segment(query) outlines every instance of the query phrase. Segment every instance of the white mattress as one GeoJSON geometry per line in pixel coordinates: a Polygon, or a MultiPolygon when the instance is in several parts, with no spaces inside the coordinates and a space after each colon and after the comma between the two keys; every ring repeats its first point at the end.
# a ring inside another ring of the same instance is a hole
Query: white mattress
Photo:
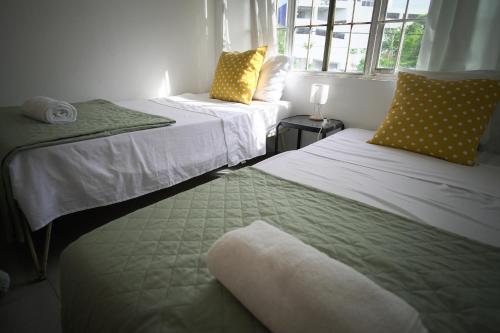
{"type": "Polygon", "coordinates": [[[246,144],[232,160],[238,162],[245,158],[252,158],[265,153],[265,136],[267,128],[273,128],[276,122],[289,114],[288,102],[269,103],[257,101],[249,105],[210,100],[206,94],[193,95],[189,94],[182,97],[187,102],[203,104],[205,111],[197,112],[187,110],[167,104],[176,102],[167,99],[122,101],[115,103],[124,107],[143,112],[172,118],[177,122],[170,126],[121,134],[113,136],[23,151],[15,155],[9,167],[14,196],[33,230],[38,230],[56,218],[69,213],[106,205],[126,200],[170,186],[228,164],[229,160],[224,128],[236,116],[250,118],[246,127],[239,128],[238,140],[246,144]],[[205,112],[211,106],[218,108],[219,116],[205,112]],[[225,112],[231,116],[226,120],[220,118],[225,112]],[[243,149],[253,145],[259,149],[243,149]],[[248,142],[257,138],[259,142],[248,142]]]}
{"type": "Polygon", "coordinates": [[[500,169],[498,156],[486,155],[479,156],[480,165],[472,167],[459,165],[434,158],[405,151],[366,143],[372,136],[374,132],[358,129],[347,129],[300,150],[284,153],[259,163],[254,167],[273,175],[355,200],[462,236],[495,246],[500,246],[500,169]]]}

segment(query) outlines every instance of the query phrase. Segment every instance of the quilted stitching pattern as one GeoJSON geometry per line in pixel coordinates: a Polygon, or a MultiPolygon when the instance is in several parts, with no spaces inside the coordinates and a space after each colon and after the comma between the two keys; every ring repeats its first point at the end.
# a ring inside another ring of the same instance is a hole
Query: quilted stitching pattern
{"type": "Polygon", "coordinates": [[[246,168],[182,193],[112,222],[80,238],[63,253],[61,270],[63,315],[63,325],[66,332],[95,331],[202,332],[247,332],[266,331],[257,320],[212,277],[205,265],[206,253],[211,244],[225,232],[247,225],[257,219],[265,220],[361,272],[380,285],[403,298],[420,312],[424,323],[431,332],[498,332],[500,325],[500,250],[490,247],[339,197],[276,178],[251,168],[246,168]]]}

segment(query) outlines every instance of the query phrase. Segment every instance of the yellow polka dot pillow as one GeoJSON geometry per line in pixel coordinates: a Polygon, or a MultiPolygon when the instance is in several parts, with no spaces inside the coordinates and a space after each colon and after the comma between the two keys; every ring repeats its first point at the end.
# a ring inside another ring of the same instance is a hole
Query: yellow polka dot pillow
{"type": "Polygon", "coordinates": [[[480,79],[453,81],[430,79],[424,76],[400,72],[398,78],[395,94],[389,112],[369,143],[398,148],[432,156],[456,163],[467,165],[474,165],[477,148],[481,137],[488,123],[496,104],[500,99],[500,81],[484,79],[480,79]]]}
{"type": "Polygon", "coordinates": [[[223,52],[219,59],[211,89],[210,96],[212,98],[228,101],[241,102],[239,103],[250,104],[257,86],[260,70],[264,60],[267,47],[263,46],[256,49],[244,52],[223,52]]]}

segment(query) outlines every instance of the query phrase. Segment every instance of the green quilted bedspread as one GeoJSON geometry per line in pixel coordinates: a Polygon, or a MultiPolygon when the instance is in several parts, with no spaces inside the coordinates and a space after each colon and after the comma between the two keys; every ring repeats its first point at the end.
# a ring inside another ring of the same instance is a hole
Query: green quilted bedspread
{"type": "Polygon", "coordinates": [[[431,332],[500,332],[500,249],[488,246],[334,195],[326,193],[271,176],[252,168],[246,168],[157,203],[114,221],[83,236],[64,251],[61,258],[61,291],[63,326],[65,332],[255,332],[267,331],[209,272],[206,266],[206,253],[212,243],[227,231],[247,225],[257,219],[269,222],[330,256],[347,264],[405,300],[420,312],[423,322],[431,332]]]}
{"type": "Polygon", "coordinates": [[[171,119],[124,108],[105,100],[94,100],[73,104],[78,112],[78,120],[72,123],[60,124],[47,124],[24,116],[20,107],[0,107],[0,156],[1,166],[0,189],[0,208],[2,220],[0,227],[1,234],[8,240],[15,231],[20,237],[20,217],[12,197],[8,166],[14,154],[22,150],[79,141],[134,131],[170,125],[176,121],[171,119]]]}

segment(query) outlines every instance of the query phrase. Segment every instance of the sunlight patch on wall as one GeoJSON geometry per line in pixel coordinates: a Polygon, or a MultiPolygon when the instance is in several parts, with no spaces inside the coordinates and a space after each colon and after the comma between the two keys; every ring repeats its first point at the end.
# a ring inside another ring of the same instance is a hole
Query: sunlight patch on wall
{"type": "Polygon", "coordinates": [[[171,87],[168,69],[166,72],[165,70],[164,76],[161,81],[160,85],[158,89],[157,97],[160,98],[170,96],[171,92],[171,87]]]}

